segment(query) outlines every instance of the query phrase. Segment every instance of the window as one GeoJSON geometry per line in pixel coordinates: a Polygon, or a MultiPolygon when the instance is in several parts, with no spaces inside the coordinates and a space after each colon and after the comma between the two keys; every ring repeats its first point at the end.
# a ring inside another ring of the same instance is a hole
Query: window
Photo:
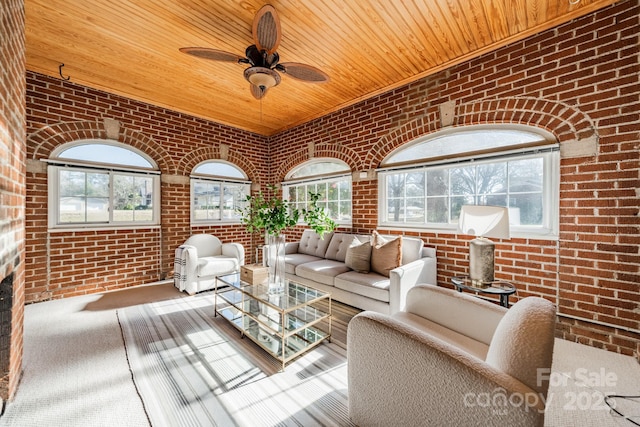
{"type": "Polygon", "coordinates": [[[503,127],[474,126],[452,132],[440,133],[392,153],[384,163],[385,168],[379,171],[380,198],[379,221],[382,226],[442,230],[455,230],[462,204],[508,206],[513,236],[557,236],[559,153],[552,135],[532,127],[503,127]],[[492,137],[500,151],[486,152],[487,148],[492,146],[492,137]],[[413,157],[415,165],[406,162],[413,157]]]}
{"type": "Polygon", "coordinates": [[[351,186],[352,183],[350,169],[345,163],[334,159],[315,159],[298,166],[287,175],[286,180],[283,184],[283,197],[293,204],[298,209],[305,209],[309,203],[309,192],[320,193],[318,205],[325,208],[328,212],[330,217],[340,225],[351,225],[352,215],[351,186]]]}
{"type": "Polygon", "coordinates": [[[130,147],[115,141],[105,140],[82,140],[66,144],[55,150],[49,160],[49,228],[146,225],[159,224],[159,172],[153,162],[145,155],[130,147]]]}
{"type": "Polygon", "coordinates": [[[220,160],[221,161],[208,161],[200,164],[194,168],[191,178],[192,222],[199,223],[240,222],[239,210],[246,206],[246,196],[250,194],[250,184],[245,173],[234,165],[220,160]]]}

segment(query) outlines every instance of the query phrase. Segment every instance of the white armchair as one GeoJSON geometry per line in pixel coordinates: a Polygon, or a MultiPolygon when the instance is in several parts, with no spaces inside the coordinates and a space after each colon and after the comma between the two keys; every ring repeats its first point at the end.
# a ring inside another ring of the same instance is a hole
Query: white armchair
{"type": "Polygon", "coordinates": [[[216,276],[239,271],[244,262],[244,247],[238,243],[222,243],[217,237],[207,234],[198,234],[192,236],[182,245],[175,250],[174,273],[174,285],[180,290],[192,295],[198,292],[214,288],[216,276]]]}
{"type": "Polygon", "coordinates": [[[494,426],[542,426],[554,343],[555,305],[540,297],[525,297],[508,310],[472,296],[432,285],[417,285],[408,291],[406,309],[391,316],[367,311],[358,314],[348,324],[348,370],[349,412],[352,421],[361,427],[394,425],[409,426],[471,425],[494,426]]]}

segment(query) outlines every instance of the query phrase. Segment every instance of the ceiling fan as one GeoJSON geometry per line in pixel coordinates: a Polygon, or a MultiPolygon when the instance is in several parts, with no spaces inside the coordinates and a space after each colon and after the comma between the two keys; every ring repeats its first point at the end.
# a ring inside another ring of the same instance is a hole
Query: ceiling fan
{"type": "Polygon", "coordinates": [[[327,74],[312,66],[300,63],[290,62],[279,63],[279,56],[276,51],[280,43],[281,37],[281,30],[279,18],[274,7],[270,5],[264,5],[257,13],[254,19],[252,29],[254,43],[246,48],[245,57],[221,50],[201,47],[189,47],[179,48],[180,51],[200,58],[218,61],[233,62],[251,65],[244,72],[244,77],[250,84],[251,94],[257,99],[264,97],[268,89],[279,84],[281,80],[279,72],[284,73],[298,80],[316,83],[326,82],[330,79],[327,74]]]}

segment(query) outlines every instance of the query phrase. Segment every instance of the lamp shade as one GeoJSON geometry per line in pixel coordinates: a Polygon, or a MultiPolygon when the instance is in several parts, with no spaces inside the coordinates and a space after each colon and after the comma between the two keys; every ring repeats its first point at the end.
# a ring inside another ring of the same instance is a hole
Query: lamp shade
{"type": "Polygon", "coordinates": [[[506,239],[510,237],[508,208],[504,207],[492,206],[463,205],[460,213],[458,225],[458,232],[479,237],[489,237],[506,239]]]}

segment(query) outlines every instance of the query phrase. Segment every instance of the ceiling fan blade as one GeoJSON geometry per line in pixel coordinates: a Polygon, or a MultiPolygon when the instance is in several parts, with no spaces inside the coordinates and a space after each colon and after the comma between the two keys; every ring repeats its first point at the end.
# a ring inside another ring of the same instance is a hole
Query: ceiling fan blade
{"type": "Polygon", "coordinates": [[[254,19],[252,30],[255,44],[260,51],[264,50],[269,54],[274,53],[278,47],[281,39],[281,30],[279,18],[274,7],[270,5],[264,5],[257,13],[254,19]]]}
{"type": "Polygon", "coordinates": [[[329,76],[319,69],[309,65],[298,63],[289,62],[285,63],[281,63],[275,67],[279,70],[296,79],[308,82],[321,83],[329,81],[329,76]]]}
{"type": "Polygon", "coordinates": [[[253,84],[250,84],[250,89],[251,93],[255,99],[259,100],[265,96],[268,89],[268,88],[264,87],[260,87],[253,84]]]}
{"type": "Polygon", "coordinates": [[[186,47],[180,48],[180,52],[186,53],[200,58],[218,61],[233,62],[237,63],[244,59],[244,58],[236,54],[220,50],[208,48],[196,47],[186,47]]]}

